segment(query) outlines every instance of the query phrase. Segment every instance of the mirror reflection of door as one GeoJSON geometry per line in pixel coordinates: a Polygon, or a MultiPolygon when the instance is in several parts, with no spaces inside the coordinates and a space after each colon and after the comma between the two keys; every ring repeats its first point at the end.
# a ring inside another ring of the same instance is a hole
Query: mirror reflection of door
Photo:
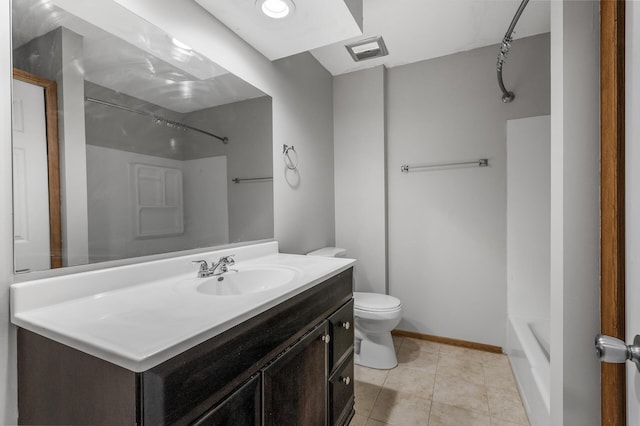
{"type": "Polygon", "coordinates": [[[14,222],[14,261],[16,273],[61,267],[60,200],[59,178],[56,82],[14,69],[13,92],[13,136],[14,222]]]}

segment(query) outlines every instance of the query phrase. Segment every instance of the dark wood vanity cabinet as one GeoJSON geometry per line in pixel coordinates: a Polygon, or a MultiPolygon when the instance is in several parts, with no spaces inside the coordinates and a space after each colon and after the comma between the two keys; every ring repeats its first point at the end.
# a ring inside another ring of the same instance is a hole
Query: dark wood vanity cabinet
{"type": "Polygon", "coordinates": [[[346,425],[353,415],[353,326],[352,269],[348,269],[272,308],[144,372],[135,373],[23,329],[18,329],[18,385],[19,423],[23,424],[214,425],[346,425]]]}

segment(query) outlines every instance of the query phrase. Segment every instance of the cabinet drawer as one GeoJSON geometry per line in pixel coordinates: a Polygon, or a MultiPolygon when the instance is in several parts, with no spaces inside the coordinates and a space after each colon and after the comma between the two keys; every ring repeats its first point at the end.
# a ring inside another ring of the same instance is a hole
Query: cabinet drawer
{"type": "Polygon", "coordinates": [[[249,426],[260,425],[261,421],[261,375],[256,375],[234,392],[220,404],[208,412],[193,424],[196,426],[207,426],[211,425],[222,426],[249,426]]]}
{"type": "Polygon", "coordinates": [[[330,371],[332,371],[342,360],[350,350],[354,343],[354,313],[353,315],[354,303],[352,299],[344,305],[332,315],[329,318],[331,333],[331,343],[332,347],[330,361],[330,371]]]}
{"type": "Polygon", "coordinates": [[[353,355],[352,352],[336,370],[330,379],[329,386],[330,420],[330,425],[345,425],[353,415],[354,401],[354,370],[353,355]]]}

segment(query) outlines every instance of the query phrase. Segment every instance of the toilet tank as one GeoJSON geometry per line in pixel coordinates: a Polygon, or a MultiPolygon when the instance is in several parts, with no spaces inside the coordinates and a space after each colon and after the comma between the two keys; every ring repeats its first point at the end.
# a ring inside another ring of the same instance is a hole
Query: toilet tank
{"type": "Polygon", "coordinates": [[[346,249],[342,248],[334,247],[324,247],[307,253],[308,256],[313,256],[334,257],[346,257],[346,249]]]}

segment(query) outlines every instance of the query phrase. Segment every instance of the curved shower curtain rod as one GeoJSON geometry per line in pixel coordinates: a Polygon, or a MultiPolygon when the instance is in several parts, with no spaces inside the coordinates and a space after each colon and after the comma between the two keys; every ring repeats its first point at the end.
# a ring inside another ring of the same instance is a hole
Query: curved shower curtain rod
{"type": "Polygon", "coordinates": [[[134,113],[151,117],[159,124],[163,124],[168,127],[176,129],[187,130],[191,130],[220,140],[223,144],[227,144],[229,142],[229,138],[225,136],[219,136],[207,131],[191,126],[187,124],[166,118],[152,113],[131,108],[110,102],[90,97],[85,96],[85,101],[91,102],[134,113]]]}
{"type": "Polygon", "coordinates": [[[522,0],[510,25],[502,41],[497,61],[497,78],[499,86],[503,94],[502,99],[503,103],[509,103],[515,98],[515,94],[505,88],[502,76],[502,69],[513,40],[512,34],[517,23],[521,15],[529,0],[522,0]]]}

